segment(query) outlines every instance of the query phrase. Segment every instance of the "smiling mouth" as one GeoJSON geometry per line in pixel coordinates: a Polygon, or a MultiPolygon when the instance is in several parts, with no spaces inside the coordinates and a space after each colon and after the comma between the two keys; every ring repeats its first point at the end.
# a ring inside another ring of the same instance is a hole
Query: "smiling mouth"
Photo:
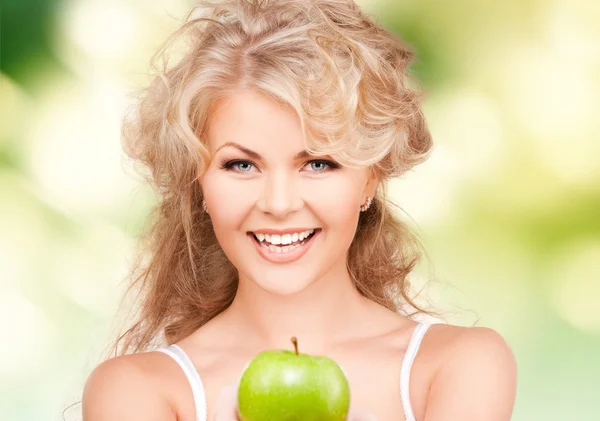
{"type": "Polygon", "coordinates": [[[263,248],[273,253],[288,253],[301,247],[311,240],[315,235],[321,231],[321,228],[317,228],[305,238],[301,240],[299,239],[288,244],[272,244],[263,236],[262,242],[253,232],[249,232],[248,235],[251,235],[253,240],[254,241],[263,248]]]}

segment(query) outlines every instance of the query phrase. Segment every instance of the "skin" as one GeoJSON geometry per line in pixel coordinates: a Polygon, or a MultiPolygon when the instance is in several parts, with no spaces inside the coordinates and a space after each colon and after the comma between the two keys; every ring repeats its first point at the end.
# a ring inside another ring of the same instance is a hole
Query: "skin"
{"type": "MultiPolygon", "coordinates": [[[[346,254],[354,236],[360,208],[368,195],[373,198],[378,182],[369,169],[329,168],[325,165],[308,161],[330,157],[310,157],[294,161],[293,156],[305,148],[297,115],[259,93],[247,90],[238,92],[216,105],[208,132],[208,145],[214,157],[201,183],[217,237],[226,254],[239,271],[239,289],[231,306],[178,344],[188,353],[201,376],[206,391],[210,421],[236,421],[236,388],[246,364],[259,352],[269,349],[290,349],[290,336],[299,337],[304,353],[331,357],[344,369],[350,385],[351,397],[350,420],[404,420],[399,384],[401,363],[416,322],[390,311],[360,295],[353,286],[345,265],[346,254]],[[267,262],[257,253],[245,232],[269,228],[284,229],[290,227],[320,227],[322,231],[308,252],[300,260],[284,264],[267,262]],[[235,142],[262,155],[262,160],[252,159],[234,147],[222,145],[235,142]],[[222,159],[252,161],[226,170],[219,167],[222,159]]],[[[416,420],[509,421],[514,403],[516,387],[516,363],[512,352],[502,337],[492,329],[481,327],[468,328],[436,323],[426,333],[411,372],[410,399],[416,420]]],[[[143,419],[149,421],[194,421],[195,415],[191,390],[181,368],[169,357],[157,351],[113,358],[99,365],[86,382],[83,400],[84,421],[97,421],[143,419]]]]}

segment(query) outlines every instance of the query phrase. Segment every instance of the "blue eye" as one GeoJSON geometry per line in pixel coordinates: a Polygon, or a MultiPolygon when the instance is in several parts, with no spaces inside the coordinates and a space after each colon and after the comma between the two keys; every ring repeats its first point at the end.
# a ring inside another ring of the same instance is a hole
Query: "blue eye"
{"type": "Polygon", "coordinates": [[[235,167],[241,171],[242,172],[248,172],[250,167],[252,164],[246,161],[236,161],[238,162],[234,162],[229,166],[231,167],[235,167]]]}
{"type": "MultiPolygon", "coordinates": [[[[310,161],[309,164],[321,164],[324,166],[328,166],[331,168],[335,168],[333,163],[331,161],[323,160],[312,160],[314,161],[310,161]]],[[[327,168],[323,167],[322,166],[323,170],[316,170],[316,172],[322,172],[327,168]]],[[[313,169],[315,168],[314,166],[313,169]]]]}
{"type": "Polygon", "coordinates": [[[254,165],[252,162],[245,160],[225,160],[220,163],[220,168],[226,170],[230,170],[234,167],[234,172],[249,172],[249,171],[248,167],[254,165]]]}
{"type": "MultiPolygon", "coordinates": [[[[256,165],[252,162],[247,160],[225,160],[220,164],[220,168],[226,170],[232,170],[239,173],[244,172],[250,172],[251,167],[256,165]]],[[[314,160],[306,162],[308,166],[308,164],[312,165],[313,172],[325,172],[328,166],[331,170],[339,168],[339,165],[331,161],[327,160],[314,160]],[[315,168],[314,164],[318,164],[315,168]]]]}

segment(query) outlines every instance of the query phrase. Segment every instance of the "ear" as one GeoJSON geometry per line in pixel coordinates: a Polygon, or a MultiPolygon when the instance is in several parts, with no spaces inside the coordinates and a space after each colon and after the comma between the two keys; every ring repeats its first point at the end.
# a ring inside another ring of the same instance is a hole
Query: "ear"
{"type": "Polygon", "coordinates": [[[370,166],[368,170],[369,172],[369,176],[364,191],[364,200],[366,200],[366,197],[374,197],[380,182],[379,178],[376,171],[374,167],[370,166]]]}

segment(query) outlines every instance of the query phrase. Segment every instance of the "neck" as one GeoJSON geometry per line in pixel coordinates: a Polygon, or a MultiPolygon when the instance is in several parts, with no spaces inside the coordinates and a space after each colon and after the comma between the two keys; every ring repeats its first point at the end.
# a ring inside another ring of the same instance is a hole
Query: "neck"
{"type": "Polygon", "coordinates": [[[359,325],[368,306],[367,300],[355,288],[344,264],[333,268],[326,274],[307,288],[297,293],[289,295],[277,295],[263,289],[247,278],[240,278],[237,294],[232,304],[224,313],[231,323],[236,323],[236,331],[244,331],[247,338],[254,338],[259,346],[265,349],[293,349],[290,339],[297,336],[300,352],[317,354],[325,352],[325,349],[342,340],[344,333],[359,325]]]}

